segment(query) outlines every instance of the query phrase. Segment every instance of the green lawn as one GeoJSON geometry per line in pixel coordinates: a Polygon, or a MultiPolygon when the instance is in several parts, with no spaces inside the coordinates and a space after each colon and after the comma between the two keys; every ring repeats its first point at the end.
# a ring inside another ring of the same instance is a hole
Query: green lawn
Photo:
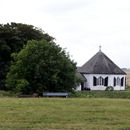
{"type": "Polygon", "coordinates": [[[116,99],[94,98],[66,98],[68,99],[62,98],[28,98],[24,99],[18,98],[0,98],[0,130],[130,130],[130,100],[128,99],[116,99]]]}

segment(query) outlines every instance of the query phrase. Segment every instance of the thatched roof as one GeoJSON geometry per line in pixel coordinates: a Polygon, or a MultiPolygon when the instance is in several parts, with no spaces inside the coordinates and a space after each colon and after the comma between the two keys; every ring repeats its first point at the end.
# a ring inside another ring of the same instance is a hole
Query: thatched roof
{"type": "Polygon", "coordinates": [[[78,72],[76,72],[76,77],[83,82],[87,81],[85,80],[87,79],[83,76],[84,75],[78,72]]]}
{"type": "Polygon", "coordinates": [[[78,68],[78,72],[82,73],[91,74],[120,74],[125,75],[126,73],[122,70],[112,61],[102,52],[100,51],[94,55],[91,59],[82,66],[78,68]]]}

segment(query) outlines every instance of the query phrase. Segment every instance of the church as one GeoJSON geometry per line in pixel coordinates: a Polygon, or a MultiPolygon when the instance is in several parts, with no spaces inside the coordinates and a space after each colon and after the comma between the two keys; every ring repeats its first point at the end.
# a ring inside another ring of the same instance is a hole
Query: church
{"type": "Polygon", "coordinates": [[[77,86],[77,90],[81,91],[84,90],[107,90],[108,86],[110,88],[111,86],[112,90],[125,90],[126,74],[122,69],[121,69],[110,59],[101,51],[101,47],[100,45],[99,51],[87,62],[82,66],[77,68],[77,72],[79,76],[82,80],[82,82],[77,86]]]}

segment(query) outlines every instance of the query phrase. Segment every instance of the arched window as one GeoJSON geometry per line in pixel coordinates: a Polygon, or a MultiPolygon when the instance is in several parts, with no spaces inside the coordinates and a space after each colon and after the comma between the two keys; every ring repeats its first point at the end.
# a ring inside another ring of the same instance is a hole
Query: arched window
{"type": "Polygon", "coordinates": [[[121,85],[121,81],[119,77],[117,77],[117,85],[120,86],[121,85]]]}
{"type": "Polygon", "coordinates": [[[104,86],[108,86],[108,77],[105,78],[104,86]]]}
{"type": "Polygon", "coordinates": [[[97,79],[94,75],[93,80],[93,86],[96,86],[97,84],[97,79]]]}
{"type": "Polygon", "coordinates": [[[104,81],[102,77],[100,76],[98,79],[97,85],[104,85],[104,81]]]}
{"type": "Polygon", "coordinates": [[[122,77],[121,80],[121,86],[123,86],[124,82],[124,77],[122,77]]]}
{"type": "Polygon", "coordinates": [[[114,86],[116,86],[116,78],[114,76],[114,86]]]}

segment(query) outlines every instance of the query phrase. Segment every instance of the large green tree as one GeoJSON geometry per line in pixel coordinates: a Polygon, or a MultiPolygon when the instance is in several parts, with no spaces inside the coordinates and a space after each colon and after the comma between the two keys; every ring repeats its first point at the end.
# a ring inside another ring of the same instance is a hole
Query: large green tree
{"type": "Polygon", "coordinates": [[[7,78],[6,83],[8,89],[11,90],[24,93],[33,93],[37,92],[38,93],[44,91],[54,92],[57,91],[72,91],[73,88],[75,88],[75,80],[76,82],[75,74],[76,66],[75,62],[70,59],[69,54],[66,53],[61,47],[57,45],[53,42],[49,42],[45,40],[38,41],[32,40],[34,41],[29,41],[27,45],[18,53],[16,53],[12,54],[14,60],[12,63],[9,73],[7,74],[7,78]]]}
{"type": "Polygon", "coordinates": [[[42,30],[35,27],[34,26],[20,23],[10,23],[5,24],[0,24],[0,89],[5,89],[4,85],[5,81],[5,78],[7,73],[9,69],[11,58],[11,53],[20,51],[27,42],[29,40],[39,40],[44,39],[50,42],[51,41],[53,41],[53,38],[47,34],[42,31],[42,30]]]}

